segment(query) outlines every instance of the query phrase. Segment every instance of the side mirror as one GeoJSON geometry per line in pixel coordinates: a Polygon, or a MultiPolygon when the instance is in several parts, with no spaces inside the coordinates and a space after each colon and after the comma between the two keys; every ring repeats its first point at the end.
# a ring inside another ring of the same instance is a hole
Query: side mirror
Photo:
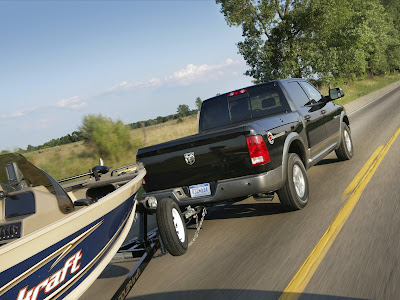
{"type": "Polygon", "coordinates": [[[329,92],[329,97],[331,101],[334,100],[335,100],[344,96],[345,95],[342,89],[340,88],[333,88],[335,89],[330,89],[329,92]]]}

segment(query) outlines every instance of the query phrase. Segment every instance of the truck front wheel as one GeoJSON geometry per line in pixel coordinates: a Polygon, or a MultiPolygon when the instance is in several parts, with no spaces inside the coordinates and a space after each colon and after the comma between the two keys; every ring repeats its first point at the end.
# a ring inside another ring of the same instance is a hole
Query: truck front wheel
{"type": "Polygon", "coordinates": [[[308,202],[309,195],[308,180],[306,171],[304,166],[301,160],[297,154],[293,153],[289,153],[287,168],[286,181],[281,189],[277,191],[281,204],[283,205],[289,210],[299,210],[305,207],[308,202]]]}
{"type": "Polygon", "coordinates": [[[342,131],[340,144],[339,148],[335,150],[337,157],[342,160],[348,160],[352,158],[354,150],[353,151],[353,146],[350,129],[349,128],[346,123],[342,123],[342,131]]]}
{"type": "Polygon", "coordinates": [[[188,246],[188,236],[185,223],[180,209],[176,202],[169,198],[165,198],[158,202],[156,214],[157,223],[160,235],[165,247],[170,254],[174,256],[179,256],[185,254],[187,250],[188,246]]]}

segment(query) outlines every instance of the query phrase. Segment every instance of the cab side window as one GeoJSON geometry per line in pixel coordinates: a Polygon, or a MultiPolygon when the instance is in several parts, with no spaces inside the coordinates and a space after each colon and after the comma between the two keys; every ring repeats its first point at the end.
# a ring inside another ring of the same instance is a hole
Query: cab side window
{"type": "Polygon", "coordinates": [[[289,95],[292,101],[298,109],[305,106],[306,105],[310,104],[310,100],[309,98],[303,89],[299,84],[297,81],[292,81],[288,82],[282,82],[282,84],[289,95]]]}
{"type": "Polygon", "coordinates": [[[322,98],[322,96],[320,92],[313,86],[309,83],[304,81],[303,80],[300,84],[307,94],[310,99],[311,103],[312,104],[313,104],[321,100],[322,98]]]}

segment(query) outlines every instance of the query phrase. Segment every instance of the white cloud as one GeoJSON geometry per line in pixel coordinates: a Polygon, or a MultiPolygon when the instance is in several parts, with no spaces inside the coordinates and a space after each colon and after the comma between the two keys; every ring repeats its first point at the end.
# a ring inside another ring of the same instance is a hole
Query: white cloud
{"type": "Polygon", "coordinates": [[[1,114],[0,117],[1,119],[12,118],[22,117],[31,112],[39,109],[39,107],[34,107],[25,109],[21,110],[18,110],[14,112],[7,114],[1,114]]]}
{"type": "Polygon", "coordinates": [[[211,65],[205,64],[197,66],[192,64],[188,64],[185,68],[175,72],[173,74],[166,77],[165,81],[176,83],[179,85],[189,85],[196,82],[201,81],[206,81],[213,80],[217,78],[223,77],[225,74],[224,70],[228,68],[233,65],[242,65],[244,61],[235,61],[229,58],[222,63],[215,65],[211,65]]]}
{"type": "Polygon", "coordinates": [[[29,112],[51,108],[74,109],[76,110],[88,106],[88,102],[93,98],[112,92],[122,91],[126,91],[144,88],[159,87],[165,84],[174,85],[189,85],[198,82],[203,82],[217,79],[227,75],[228,74],[238,74],[235,69],[229,69],[235,66],[241,66],[245,65],[244,60],[235,60],[228,58],[222,63],[214,65],[205,64],[199,65],[189,64],[185,67],[161,79],[157,77],[142,81],[131,82],[127,81],[123,81],[113,86],[107,90],[99,94],[86,97],[80,96],[76,96],[69,98],[63,99],[55,103],[15,111],[8,114],[0,114],[0,119],[15,118],[26,116],[29,112]]]}
{"type": "Polygon", "coordinates": [[[74,97],[63,99],[54,104],[53,106],[61,108],[64,108],[77,109],[85,107],[88,105],[86,101],[85,103],[85,98],[78,96],[74,96],[74,97]]]}
{"type": "Polygon", "coordinates": [[[146,81],[140,81],[132,82],[124,81],[116,85],[115,85],[108,90],[108,92],[111,92],[121,90],[131,90],[141,88],[145,88],[161,86],[162,84],[162,80],[158,78],[152,78],[146,81]]]}
{"type": "Polygon", "coordinates": [[[143,88],[159,87],[167,83],[169,84],[188,85],[196,82],[213,80],[222,77],[227,74],[224,70],[232,66],[238,66],[245,65],[244,60],[235,60],[228,58],[223,63],[214,65],[205,64],[199,65],[189,64],[184,68],[174,72],[170,75],[167,76],[162,79],[155,77],[148,80],[135,82],[123,81],[113,86],[105,92],[125,91],[143,88]]]}
{"type": "Polygon", "coordinates": [[[87,106],[86,97],[75,96],[74,97],[63,99],[57,102],[56,103],[33,107],[15,111],[8,114],[0,114],[0,119],[15,118],[23,117],[32,112],[40,110],[43,110],[54,107],[60,108],[75,109],[79,109],[87,106]]]}
{"type": "Polygon", "coordinates": [[[25,115],[25,112],[21,110],[22,111],[16,111],[12,113],[8,114],[2,114],[1,113],[0,118],[9,118],[20,117],[25,115]]]}
{"type": "Polygon", "coordinates": [[[120,83],[115,85],[108,90],[109,92],[123,89],[126,89],[128,86],[129,85],[127,81],[124,81],[120,83]]]}

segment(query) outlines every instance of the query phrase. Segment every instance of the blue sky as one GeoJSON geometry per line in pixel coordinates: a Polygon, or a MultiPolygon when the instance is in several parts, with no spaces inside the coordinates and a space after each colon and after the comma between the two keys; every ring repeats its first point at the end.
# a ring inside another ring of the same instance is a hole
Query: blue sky
{"type": "Polygon", "coordinates": [[[197,1],[0,1],[0,35],[1,39],[0,56],[0,125],[2,129],[0,137],[0,150],[13,150],[17,147],[25,148],[29,144],[36,146],[79,129],[84,115],[100,113],[115,120],[119,119],[126,123],[130,123],[175,113],[179,104],[186,104],[194,108],[195,98],[200,96],[203,100],[218,94],[251,85],[251,78],[243,75],[247,67],[241,56],[237,52],[236,43],[242,39],[240,29],[227,25],[218,5],[213,0],[197,1]]]}

